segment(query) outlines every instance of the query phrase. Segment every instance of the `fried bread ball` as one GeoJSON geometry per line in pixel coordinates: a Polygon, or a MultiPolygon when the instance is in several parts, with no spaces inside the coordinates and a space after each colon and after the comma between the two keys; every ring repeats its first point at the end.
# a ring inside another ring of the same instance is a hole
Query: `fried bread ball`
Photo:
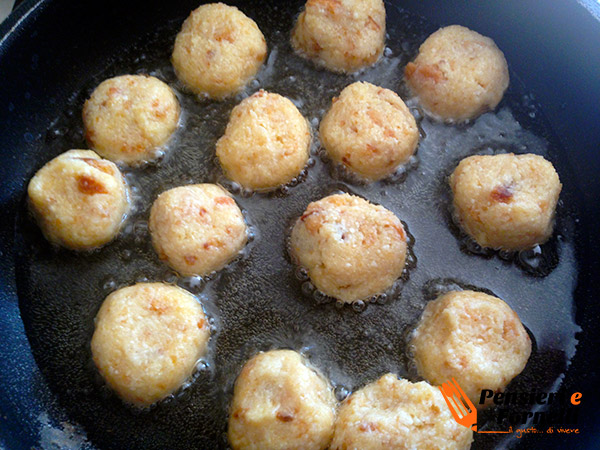
{"type": "Polygon", "coordinates": [[[177,187],[162,193],[155,201],[151,209],[149,227],[154,247],[160,258],[183,276],[206,275],[223,267],[237,255],[245,245],[247,238],[247,227],[242,214],[235,201],[226,190],[215,184],[200,184],[177,187]]]}
{"type": "Polygon", "coordinates": [[[201,305],[193,295],[178,287],[161,283],[140,283],[114,291],[104,301],[97,315],[91,345],[93,360],[107,383],[123,400],[138,406],[148,406],[162,399],[179,388],[192,373],[197,362],[206,351],[210,331],[201,305]]]}
{"type": "Polygon", "coordinates": [[[311,138],[310,130],[306,120],[290,100],[280,95],[261,90],[243,101],[233,109],[225,133],[216,143],[216,154],[227,176],[246,188],[256,190],[267,190],[286,184],[299,174],[308,161],[311,138]]]}
{"type": "Polygon", "coordinates": [[[302,358],[297,352],[289,350],[274,350],[264,353],[260,353],[246,363],[236,381],[229,419],[228,434],[230,444],[234,450],[322,450],[327,448],[332,436],[335,417],[335,397],[327,381],[312,369],[306,366],[302,358]]]}
{"type": "Polygon", "coordinates": [[[235,7],[220,3],[204,4],[193,11],[183,24],[182,28],[176,38],[172,58],[172,62],[178,77],[193,92],[216,99],[221,99],[236,92],[255,76],[266,58],[267,48],[265,39],[255,22],[235,7]]]}
{"type": "Polygon", "coordinates": [[[159,154],[159,148],[165,145],[177,127],[180,114],[178,99],[168,85],[154,77],[143,75],[123,75],[103,81],[93,92],[89,99],[85,102],[83,110],[83,120],[89,145],[102,156],[115,162],[134,164],[155,159],[159,154]]]}
{"type": "Polygon", "coordinates": [[[41,168],[30,181],[28,187],[28,195],[30,208],[45,236],[50,242],[75,250],[86,250],[99,247],[111,241],[118,233],[129,209],[128,193],[124,179],[114,163],[100,158],[97,154],[89,150],[70,150],[56,157],[41,168]]]}
{"type": "Polygon", "coordinates": [[[400,97],[392,91],[366,82],[356,82],[343,89],[339,97],[334,99],[331,107],[321,122],[320,129],[321,142],[332,160],[344,165],[347,169],[365,179],[373,181],[389,176],[402,164],[406,162],[414,153],[418,144],[419,132],[414,118],[400,97]]]}
{"type": "Polygon", "coordinates": [[[338,72],[352,72],[375,63],[382,54],[385,42],[386,18],[385,6],[382,0],[307,0],[304,10],[299,16],[292,34],[292,45],[294,49],[304,56],[315,61],[330,70],[338,72]]]}
{"type": "Polygon", "coordinates": [[[541,156],[530,154],[521,155],[507,154],[473,156],[463,159],[450,177],[449,181],[453,194],[454,211],[459,224],[479,245],[496,249],[513,250],[526,249],[545,242],[552,235],[554,214],[562,186],[553,165],[541,156]]]}
{"type": "Polygon", "coordinates": [[[355,392],[344,401],[339,409],[331,450],[403,450],[407,449],[468,450],[473,439],[473,431],[458,424],[452,416],[439,389],[425,382],[413,383],[406,380],[399,380],[394,374],[386,374],[376,381],[355,392]]]}
{"type": "Polygon", "coordinates": [[[407,64],[405,71],[406,80],[409,86],[419,98],[421,103],[427,110],[443,119],[460,121],[473,118],[488,110],[493,110],[499,103],[509,83],[508,67],[503,53],[498,48],[493,40],[465,27],[453,25],[441,29],[429,36],[419,49],[419,53],[414,61],[407,64]]]}
{"type": "Polygon", "coordinates": [[[291,233],[290,248],[292,256],[298,265],[306,269],[314,286],[327,295],[348,303],[360,300],[365,300],[390,288],[401,275],[405,264],[407,247],[406,236],[402,223],[392,212],[381,206],[374,205],[359,197],[347,194],[338,194],[329,196],[309,204],[305,212],[296,222],[291,233]]]}
{"type": "Polygon", "coordinates": [[[498,298],[481,292],[471,291],[451,291],[428,303],[410,343],[419,374],[432,384],[439,385],[454,378],[472,402],[479,407],[479,400],[482,389],[490,389],[496,392],[504,390],[507,384],[524,369],[531,352],[531,341],[517,314],[504,302],[498,298]]]}

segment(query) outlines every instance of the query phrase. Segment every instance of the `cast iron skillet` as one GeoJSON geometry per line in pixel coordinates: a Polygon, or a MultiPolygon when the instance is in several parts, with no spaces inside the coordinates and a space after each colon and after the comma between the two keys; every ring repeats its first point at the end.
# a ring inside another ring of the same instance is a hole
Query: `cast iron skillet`
{"type": "MultiPolygon", "coordinates": [[[[0,143],[3,159],[0,165],[1,199],[5,217],[0,223],[1,278],[0,307],[0,444],[10,449],[30,448],[52,441],[52,430],[61,429],[69,434],[72,418],[65,412],[77,410],[77,406],[60,404],[34,362],[21,318],[14,280],[23,274],[15,273],[13,241],[16,215],[21,210],[24,192],[28,179],[41,164],[39,156],[47,142],[47,128],[66,109],[74,92],[81,92],[83,84],[93,74],[98,74],[109,60],[169,20],[184,18],[198,3],[184,0],[175,5],[164,2],[124,2],[109,1],[86,4],[78,2],[27,1],[0,28],[0,143]]],[[[580,274],[575,291],[576,321],[582,328],[576,353],[565,375],[562,388],[566,393],[583,392],[579,423],[581,435],[540,440],[525,436],[520,447],[558,448],[567,445],[576,448],[594,448],[600,432],[600,421],[596,413],[599,352],[594,348],[599,337],[599,307],[596,299],[599,246],[595,238],[598,220],[597,202],[600,196],[598,145],[600,141],[600,130],[597,125],[600,90],[600,26],[597,6],[592,2],[560,1],[508,1],[485,5],[455,1],[412,1],[398,2],[404,8],[440,25],[457,23],[473,28],[493,37],[505,53],[512,69],[534,95],[564,150],[555,155],[567,199],[578,220],[575,239],[580,274]]],[[[274,2],[239,2],[239,6],[252,17],[254,8],[271,7],[274,2]]],[[[89,448],[103,440],[103,429],[90,430],[88,423],[89,448]]],[[[303,2],[295,1],[277,6],[298,11],[303,2]]],[[[71,445],[80,442],[74,436],[71,445]]]]}

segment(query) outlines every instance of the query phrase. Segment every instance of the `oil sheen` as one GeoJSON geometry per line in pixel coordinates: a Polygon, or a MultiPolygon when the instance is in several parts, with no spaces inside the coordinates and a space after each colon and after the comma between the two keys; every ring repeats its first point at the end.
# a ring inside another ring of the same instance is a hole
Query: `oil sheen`
{"type": "MultiPolygon", "coordinates": [[[[553,237],[548,243],[518,255],[492,252],[478,248],[453,224],[447,178],[459,161],[467,155],[506,152],[541,154],[552,161],[561,148],[517,74],[511,73],[511,84],[498,109],[466,124],[444,124],[428,118],[409,95],[402,81],[403,68],[415,55],[421,42],[438,27],[404,11],[388,6],[388,34],[383,58],[372,67],[347,76],[321,70],[292,52],[288,37],[301,3],[291,8],[266,4],[245,12],[256,21],[267,39],[270,54],[255,80],[234,97],[218,102],[200,99],[185,91],[177,80],[170,63],[172,44],[184,17],[177,18],[149,36],[141,36],[137,46],[120,49],[104,71],[82,81],[70,99],[69,108],[48,128],[46,150],[31,169],[31,174],[51,158],[71,148],[86,148],[80,108],[95,86],[108,77],[129,73],[146,73],[160,78],[174,88],[183,110],[180,126],[159,161],[123,170],[131,189],[133,208],[117,240],[92,253],[78,253],[51,247],[27,213],[25,199],[16,229],[18,286],[21,312],[36,361],[57,398],[75,421],[83,425],[91,441],[100,448],[228,448],[225,436],[229,403],[235,378],[245,361],[258,351],[276,348],[290,348],[300,351],[332,381],[338,399],[389,371],[414,381],[418,379],[407,351],[407,338],[428,301],[448,289],[475,288],[498,295],[516,311],[533,338],[534,350],[525,371],[508,387],[517,391],[555,391],[574,353],[579,327],[574,323],[573,292],[577,276],[573,241],[575,222],[563,192],[553,237]],[[90,342],[96,313],[105,297],[115,289],[141,281],[164,281],[178,284],[200,297],[213,328],[208,354],[186,387],[148,410],[138,411],[122,403],[102,382],[91,360],[90,342]],[[357,194],[394,212],[405,224],[411,235],[411,267],[389,294],[355,307],[324,301],[307,282],[306,274],[293,265],[285,248],[290,227],[310,202],[339,191],[357,194]],[[368,185],[353,179],[323,158],[318,139],[318,124],[335,96],[347,85],[361,79],[395,91],[405,100],[419,123],[421,138],[415,158],[392,178],[368,185]],[[232,192],[250,225],[251,239],[240,256],[219,273],[206,277],[181,278],[159,261],[151,245],[147,222],[152,201],[163,191],[183,184],[219,182],[232,192]],[[215,158],[215,143],[223,133],[232,107],[261,88],[290,98],[311,124],[313,135],[312,156],[303,176],[271,194],[247,192],[226,180],[215,158]]],[[[472,449],[505,446],[501,435],[478,435],[472,449]]],[[[568,168],[556,167],[560,176],[568,168]]]]}

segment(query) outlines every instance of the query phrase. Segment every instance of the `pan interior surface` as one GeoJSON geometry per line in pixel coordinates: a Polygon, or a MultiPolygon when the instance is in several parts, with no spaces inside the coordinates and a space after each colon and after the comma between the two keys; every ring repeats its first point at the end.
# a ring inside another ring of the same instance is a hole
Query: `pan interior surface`
{"type": "MultiPolygon", "coordinates": [[[[415,56],[421,42],[439,27],[405,10],[387,4],[388,35],[384,57],[375,66],[350,76],[328,73],[293,54],[288,37],[301,3],[292,8],[266,2],[259,8],[242,8],[264,32],[269,49],[268,59],[256,78],[237,96],[222,102],[199,100],[180,86],[169,61],[173,42],[184,16],[169,21],[150,35],[140,35],[136,44],[120,49],[103,70],[91,74],[74,88],[67,110],[49,126],[43,150],[31,164],[30,176],[51,158],[71,148],[87,148],[80,116],[83,103],[97,84],[109,77],[127,73],[144,73],[159,77],[176,91],[183,110],[182,122],[162,161],[141,168],[124,170],[136,205],[117,240],[96,252],[84,254],[54,248],[48,244],[27,212],[25,199],[21,202],[15,234],[19,307],[35,360],[53,392],[72,418],[84,427],[91,442],[99,448],[227,448],[226,421],[233,384],[242,364],[256,352],[274,348],[290,348],[300,351],[331,380],[340,398],[389,371],[414,381],[419,380],[406,349],[407,337],[428,301],[441,292],[455,288],[476,288],[500,296],[516,311],[533,338],[534,349],[526,369],[508,388],[514,391],[556,392],[575,350],[579,328],[575,322],[573,292],[578,274],[574,248],[575,218],[569,207],[569,191],[562,194],[553,238],[541,247],[541,255],[477,254],[451,222],[447,177],[459,161],[468,155],[507,152],[540,154],[553,161],[562,149],[535,102],[514,72],[505,98],[494,113],[487,113],[468,125],[450,126],[430,120],[410,101],[412,112],[418,116],[421,138],[417,154],[418,164],[397,179],[365,185],[351,181],[322,157],[318,143],[318,125],[333,98],[349,83],[363,79],[409,97],[402,83],[403,66],[415,56]],[[313,132],[312,166],[297,184],[271,194],[250,194],[236,189],[233,193],[251,227],[253,238],[240,257],[212,279],[179,278],[158,260],[151,245],[147,225],[150,206],[159,193],[175,186],[213,181],[231,188],[214,158],[215,141],[223,134],[230,112],[234,105],[260,88],[289,97],[309,121],[313,132]],[[91,360],[90,343],[96,314],[104,298],[115,289],[145,280],[174,282],[198,295],[215,327],[209,351],[189,386],[149,410],[139,411],[123,404],[102,382],[91,360]],[[305,291],[286,250],[289,228],[310,202],[339,191],[354,193],[393,211],[406,225],[414,240],[412,251],[416,259],[397,296],[358,312],[351,307],[319,302],[305,291]]],[[[477,435],[472,449],[496,448],[515,436],[477,435]]],[[[480,420],[480,426],[498,429],[491,409],[480,420]]],[[[556,167],[561,177],[568,168],[556,167]]]]}

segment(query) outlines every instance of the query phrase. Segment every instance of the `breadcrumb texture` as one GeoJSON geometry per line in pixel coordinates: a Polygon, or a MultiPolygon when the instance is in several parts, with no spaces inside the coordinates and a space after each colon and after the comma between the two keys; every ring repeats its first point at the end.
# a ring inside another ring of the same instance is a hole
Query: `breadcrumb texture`
{"type": "Polygon", "coordinates": [[[304,213],[294,225],[291,236],[290,249],[293,257],[299,266],[306,268],[314,285],[325,294],[345,302],[364,300],[387,289],[401,276],[405,263],[407,249],[405,232],[402,223],[392,212],[381,206],[374,205],[359,197],[345,194],[327,196],[319,201],[310,203],[304,213]]]}
{"type": "Polygon", "coordinates": [[[474,404],[479,408],[479,397],[483,389],[490,389],[496,392],[503,391],[507,384],[524,369],[531,352],[531,341],[517,314],[503,301],[498,298],[481,292],[469,291],[451,291],[428,303],[410,343],[419,374],[432,384],[439,385],[454,378],[474,404]]]}
{"type": "Polygon", "coordinates": [[[225,189],[213,184],[200,184],[177,187],[162,193],[156,200],[151,208],[149,227],[154,247],[160,259],[184,276],[195,275],[206,275],[223,267],[239,253],[247,241],[247,227],[242,214],[235,201],[225,189]]]}
{"type": "Polygon", "coordinates": [[[372,181],[387,177],[414,154],[418,143],[419,132],[414,118],[400,97],[394,92],[366,82],[356,82],[344,88],[338,98],[334,98],[331,107],[321,122],[320,129],[321,142],[332,160],[344,165],[348,169],[363,178],[372,181]]]}
{"type": "Polygon", "coordinates": [[[234,450],[322,450],[327,448],[331,440],[335,418],[335,399],[331,388],[322,376],[306,366],[300,354],[290,350],[275,350],[258,354],[246,363],[236,381],[229,419],[228,435],[230,444],[234,450]]]}
{"type": "Polygon", "coordinates": [[[141,407],[148,406],[165,397],[180,387],[186,379],[190,377],[199,358],[205,353],[210,332],[202,307],[193,295],[179,287],[158,283],[141,283],[114,291],[106,298],[97,315],[95,330],[91,344],[93,359],[98,369],[110,387],[125,401],[141,407]]]}
{"type": "Polygon", "coordinates": [[[111,241],[118,233],[129,209],[127,188],[123,177],[115,164],[99,157],[95,152],[88,150],[70,150],[53,159],[41,168],[30,181],[28,187],[28,195],[30,208],[46,238],[52,243],[76,250],[87,250],[99,247],[111,241]]]}
{"type": "Polygon", "coordinates": [[[391,449],[402,450],[418,449],[445,450],[468,450],[473,440],[473,431],[458,424],[453,418],[439,389],[424,382],[412,383],[406,380],[399,380],[394,374],[386,374],[376,381],[355,392],[342,403],[337,416],[334,436],[330,450],[387,450],[391,449]]]}
{"type": "Polygon", "coordinates": [[[175,41],[172,57],[172,62],[178,77],[193,92],[216,99],[221,99],[235,93],[254,77],[266,58],[267,48],[265,38],[255,22],[235,7],[220,3],[204,4],[193,11],[185,21],[175,41]]]}
{"type": "Polygon", "coordinates": [[[495,108],[501,100],[509,82],[508,66],[503,53],[496,45],[493,40],[467,28],[455,24],[434,32],[421,46],[414,62],[408,63],[405,69],[405,75],[408,85],[418,96],[422,105],[433,114],[443,119],[460,121],[476,117],[482,113],[495,108]]]}
{"type": "Polygon", "coordinates": [[[103,157],[119,163],[132,164],[153,160],[157,157],[159,148],[165,145],[178,126],[180,107],[176,96],[167,84],[154,77],[143,75],[123,75],[103,81],[94,91],[83,107],[83,120],[89,145],[103,157]]]}
{"type": "Polygon", "coordinates": [[[472,156],[462,160],[448,180],[453,193],[453,202],[456,218],[459,224],[479,245],[496,249],[515,250],[527,249],[544,242],[552,235],[555,210],[562,187],[557,173],[551,163],[540,156],[531,154],[520,155],[508,154],[472,156]]]}
{"type": "Polygon", "coordinates": [[[244,100],[233,109],[224,135],[216,143],[216,154],[227,176],[246,188],[254,190],[269,190],[290,182],[305,166],[309,157],[311,134],[307,121],[290,100],[280,95],[261,90],[244,100]]]}
{"type": "Polygon", "coordinates": [[[385,7],[382,0],[308,0],[303,11],[298,18],[292,34],[292,47],[302,55],[333,71],[340,72],[352,72],[375,63],[381,57],[385,43],[386,19],[385,7]]]}

